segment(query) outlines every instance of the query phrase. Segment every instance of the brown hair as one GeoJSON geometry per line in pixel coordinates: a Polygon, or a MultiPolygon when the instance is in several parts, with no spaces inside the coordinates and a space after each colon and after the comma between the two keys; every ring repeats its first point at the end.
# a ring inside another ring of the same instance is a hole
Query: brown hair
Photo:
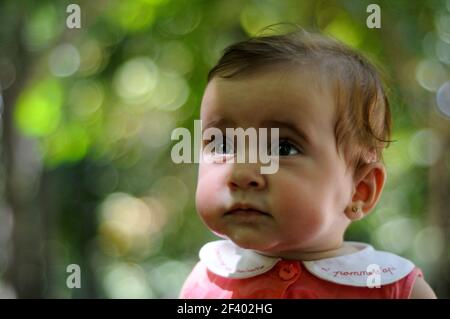
{"type": "Polygon", "coordinates": [[[335,127],[336,145],[339,152],[342,146],[349,167],[355,168],[363,163],[373,160],[382,160],[382,150],[389,145],[391,132],[391,116],[389,104],[379,73],[372,64],[358,53],[336,40],[316,34],[310,33],[301,29],[286,34],[254,37],[227,47],[219,61],[208,73],[208,82],[217,76],[224,78],[230,78],[256,71],[275,64],[300,64],[318,68],[327,76],[335,93],[337,106],[335,127]]]}

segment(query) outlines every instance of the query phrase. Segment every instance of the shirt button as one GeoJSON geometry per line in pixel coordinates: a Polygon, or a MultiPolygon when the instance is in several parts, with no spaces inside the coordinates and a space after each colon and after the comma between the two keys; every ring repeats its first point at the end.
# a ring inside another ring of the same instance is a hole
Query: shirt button
{"type": "Polygon", "coordinates": [[[285,281],[290,280],[296,276],[299,272],[299,268],[294,265],[295,264],[290,263],[288,264],[282,265],[279,270],[279,277],[285,281]]]}

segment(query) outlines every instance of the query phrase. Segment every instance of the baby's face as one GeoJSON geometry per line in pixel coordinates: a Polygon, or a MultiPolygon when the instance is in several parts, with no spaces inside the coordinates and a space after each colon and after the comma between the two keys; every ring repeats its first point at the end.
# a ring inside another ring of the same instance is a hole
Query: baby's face
{"type": "Polygon", "coordinates": [[[344,213],[345,207],[351,202],[353,181],[350,169],[346,170],[346,163],[337,151],[334,132],[335,106],[333,92],[323,82],[321,86],[313,72],[275,68],[236,79],[215,78],[208,84],[202,102],[201,116],[203,129],[211,126],[219,128],[225,133],[225,128],[279,128],[280,147],[279,168],[275,174],[261,175],[259,163],[200,163],[196,200],[197,209],[202,219],[211,230],[222,237],[227,237],[240,246],[272,255],[282,255],[288,252],[314,252],[338,247],[342,241],[343,234],[349,222],[344,213]],[[234,211],[237,206],[243,209],[234,211]]]}

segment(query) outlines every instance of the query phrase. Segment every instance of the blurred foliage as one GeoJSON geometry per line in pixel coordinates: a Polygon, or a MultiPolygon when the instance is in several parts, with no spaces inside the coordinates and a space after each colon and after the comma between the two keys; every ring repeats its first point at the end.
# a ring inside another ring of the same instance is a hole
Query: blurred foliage
{"type": "MultiPolygon", "coordinates": [[[[214,238],[196,216],[194,201],[197,165],[193,164],[176,165],[170,160],[171,132],[176,127],[193,128],[193,120],[199,118],[199,107],[208,72],[227,45],[259,33],[266,26],[281,22],[289,22],[334,36],[367,55],[384,69],[391,98],[394,122],[394,142],[385,153],[389,177],[381,201],[370,217],[351,226],[347,239],[371,242],[378,248],[404,255],[421,267],[440,297],[450,297],[449,245],[450,87],[441,86],[449,79],[450,51],[450,1],[377,1],[381,8],[382,29],[368,29],[366,7],[373,1],[253,0],[188,0],[78,1],[81,11],[81,29],[66,28],[67,7],[72,1],[8,1],[0,2],[0,109],[2,131],[0,184],[0,297],[108,297],[164,298],[176,297],[183,281],[197,260],[197,253],[202,244],[214,238]],[[82,271],[81,289],[67,289],[66,266],[78,263],[82,271]]],[[[285,25],[273,29],[280,32],[285,25]]]]}

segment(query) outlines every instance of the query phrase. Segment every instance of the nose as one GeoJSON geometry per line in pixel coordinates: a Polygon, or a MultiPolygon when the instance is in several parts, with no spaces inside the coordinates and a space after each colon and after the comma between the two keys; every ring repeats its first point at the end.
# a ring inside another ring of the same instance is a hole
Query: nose
{"type": "Polygon", "coordinates": [[[252,189],[259,190],[265,188],[266,184],[266,176],[261,174],[259,165],[247,163],[235,163],[233,164],[228,164],[231,166],[229,175],[228,180],[228,186],[233,190],[241,189],[243,190],[252,189]]]}

